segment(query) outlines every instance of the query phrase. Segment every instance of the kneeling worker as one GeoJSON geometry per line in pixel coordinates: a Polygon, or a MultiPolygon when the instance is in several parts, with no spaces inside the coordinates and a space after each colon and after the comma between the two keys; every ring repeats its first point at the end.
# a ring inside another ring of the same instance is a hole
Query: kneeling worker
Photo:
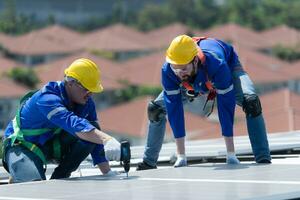
{"type": "Polygon", "coordinates": [[[82,161],[91,153],[94,165],[97,165],[102,173],[108,175],[114,175],[109,166],[108,160],[120,160],[120,143],[114,138],[101,131],[97,121],[97,116],[94,102],[92,99],[92,93],[100,93],[103,89],[101,84],[100,71],[95,63],[88,59],[82,58],[74,61],[65,71],[65,76],[63,81],[51,82],[47,83],[43,88],[34,92],[30,92],[21,99],[20,107],[17,111],[16,116],[9,124],[5,130],[3,162],[4,166],[11,176],[13,182],[21,182],[42,180],[46,180],[45,171],[47,161],[54,159],[59,163],[52,174],[51,179],[69,178],[71,173],[77,169],[82,161]]]}

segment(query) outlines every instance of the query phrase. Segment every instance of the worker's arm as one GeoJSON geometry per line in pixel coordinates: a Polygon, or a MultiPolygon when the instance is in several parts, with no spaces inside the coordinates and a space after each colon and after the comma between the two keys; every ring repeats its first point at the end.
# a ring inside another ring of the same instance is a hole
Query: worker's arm
{"type": "Polygon", "coordinates": [[[121,152],[120,151],[120,144],[116,139],[101,131],[97,129],[93,129],[92,131],[82,133],[80,132],[75,134],[81,139],[94,143],[99,144],[103,144],[104,146],[106,158],[109,160],[114,160],[119,161],[121,152]]]}
{"type": "Polygon", "coordinates": [[[175,138],[180,138],[185,137],[185,133],[184,118],[183,106],[180,87],[179,86],[179,81],[176,82],[176,76],[172,71],[168,65],[164,65],[162,69],[162,84],[164,92],[164,102],[166,106],[167,116],[175,138]]]}
{"type": "Polygon", "coordinates": [[[59,96],[52,94],[45,94],[37,101],[38,107],[40,112],[53,124],[63,129],[69,133],[80,138],[80,139],[97,144],[103,144],[106,152],[106,157],[110,160],[120,160],[120,144],[117,140],[112,137],[101,131],[96,129],[87,119],[79,117],[72,112],[67,109],[59,96]]]}
{"type": "Polygon", "coordinates": [[[100,144],[104,144],[109,140],[112,138],[112,137],[105,133],[95,128],[90,131],[86,132],[77,132],[76,134],[80,139],[88,141],[93,143],[100,144]]]}

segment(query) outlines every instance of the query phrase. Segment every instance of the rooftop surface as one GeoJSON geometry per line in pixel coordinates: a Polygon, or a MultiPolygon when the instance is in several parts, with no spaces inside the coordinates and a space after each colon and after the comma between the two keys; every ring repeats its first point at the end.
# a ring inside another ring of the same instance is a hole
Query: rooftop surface
{"type": "MultiPolygon", "coordinates": [[[[1,193],[0,199],[17,200],[21,199],[30,200],[41,199],[45,200],[54,199],[95,199],[99,198],[104,199],[144,199],[245,199],[276,199],[293,199],[300,198],[300,188],[299,173],[300,156],[298,150],[300,146],[300,131],[272,134],[269,137],[270,147],[272,151],[273,164],[257,164],[253,162],[248,138],[244,136],[237,137],[235,141],[239,157],[242,162],[238,165],[228,165],[224,163],[225,148],[221,139],[187,142],[187,154],[190,166],[182,168],[174,168],[168,164],[171,159],[175,149],[175,144],[164,144],[160,157],[158,169],[145,171],[135,171],[135,164],[141,159],[142,155],[143,147],[132,147],[132,167],[127,179],[124,173],[114,177],[107,177],[99,174],[99,170],[90,166],[85,162],[77,171],[72,174],[73,178],[62,180],[53,180],[16,184],[4,185],[0,186],[1,193]]],[[[112,162],[113,169],[121,172],[121,168],[112,162]]],[[[54,169],[51,166],[47,169],[54,169]]]]}

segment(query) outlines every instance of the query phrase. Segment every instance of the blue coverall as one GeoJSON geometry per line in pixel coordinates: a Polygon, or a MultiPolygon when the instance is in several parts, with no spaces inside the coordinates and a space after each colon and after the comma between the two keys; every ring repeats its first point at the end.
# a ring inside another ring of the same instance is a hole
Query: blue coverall
{"type": "MultiPolygon", "coordinates": [[[[24,136],[25,140],[37,145],[43,152],[47,159],[51,159],[53,151],[52,148],[52,140],[56,137],[59,137],[61,146],[62,156],[58,166],[54,171],[51,178],[55,179],[60,178],[66,178],[70,176],[72,171],[75,171],[83,160],[91,153],[92,158],[95,165],[103,162],[107,162],[102,144],[94,144],[80,139],[76,136],[76,132],[89,132],[97,127],[97,116],[94,102],[90,97],[85,105],[76,104],[72,109],[65,89],[65,82],[50,82],[34,94],[31,98],[26,101],[20,109],[20,129],[34,129],[49,128],[54,130],[56,128],[61,128],[64,130],[56,136],[54,135],[54,131],[49,131],[43,134],[36,136],[24,136]]],[[[22,182],[36,180],[44,180],[46,179],[42,161],[31,151],[21,145],[10,146],[9,144],[6,148],[5,159],[9,172],[12,177],[14,182],[22,182]]],[[[5,138],[9,137],[14,131],[11,121],[5,131],[5,138]]]]}
{"type": "MultiPolygon", "coordinates": [[[[204,39],[197,43],[204,53],[206,60],[202,68],[198,69],[193,85],[195,90],[201,92],[206,92],[205,82],[207,81],[206,72],[217,90],[218,114],[223,136],[233,136],[233,126],[235,103],[242,106],[244,101],[244,96],[247,94],[251,95],[255,93],[254,86],[248,75],[243,69],[235,52],[232,46],[220,40],[214,39],[204,39]]],[[[181,87],[179,78],[175,74],[170,67],[170,63],[165,62],[162,68],[162,82],[163,90],[160,94],[153,102],[160,106],[165,112],[161,112],[160,116],[158,121],[149,121],[149,126],[143,161],[152,166],[156,165],[165,133],[166,118],[165,114],[166,112],[175,138],[185,137],[184,116],[183,103],[187,103],[184,89],[181,87]]],[[[271,160],[264,120],[262,114],[255,117],[246,116],[249,136],[256,163],[263,159],[271,160]]]]}

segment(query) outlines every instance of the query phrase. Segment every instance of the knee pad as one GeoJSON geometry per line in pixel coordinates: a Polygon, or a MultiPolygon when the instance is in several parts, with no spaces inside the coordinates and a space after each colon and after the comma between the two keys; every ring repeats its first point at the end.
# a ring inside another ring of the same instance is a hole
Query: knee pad
{"type": "Polygon", "coordinates": [[[153,101],[150,101],[148,105],[148,119],[153,122],[157,122],[166,114],[165,110],[161,106],[157,104],[153,101]]]}
{"type": "Polygon", "coordinates": [[[253,118],[258,116],[262,113],[262,109],[261,104],[259,98],[256,94],[251,94],[253,95],[245,95],[244,97],[243,106],[243,110],[246,114],[248,116],[253,118]]]}

